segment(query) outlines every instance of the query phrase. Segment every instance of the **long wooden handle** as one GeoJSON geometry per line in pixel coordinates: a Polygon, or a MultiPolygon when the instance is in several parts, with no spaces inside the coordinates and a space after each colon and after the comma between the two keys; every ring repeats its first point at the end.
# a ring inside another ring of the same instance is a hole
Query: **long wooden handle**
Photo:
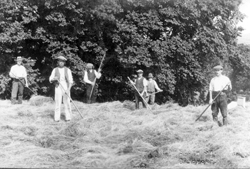
{"type": "Polygon", "coordinates": [[[59,80],[57,80],[59,84],[63,90],[66,94],[67,96],[75,107],[82,118],[83,118],[83,117],[80,111],[76,105],[75,104],[71,97],[69,96],[67,92],[61,84],[59,80]]]}
{"type": "MultiPolygon", "coordinates": [[[[209,104],[206,108],[195,121],[195,122],[199,120],[200,118],[212,104],[209,104]]],[[[216,96],[213,100],[214,102],[215,100],[222,92],[229,84],[227,84],[216,96]]]]}
{"type": "Polygon", "coordinates": [[[136,87],[133,83],[131,79],[128,77],[126,78],[128,78],[130,82],[136,90],[139,95],[142,99],[145,104],[147,109],[151,109],[150,108],[145,100],[136,87]]]}

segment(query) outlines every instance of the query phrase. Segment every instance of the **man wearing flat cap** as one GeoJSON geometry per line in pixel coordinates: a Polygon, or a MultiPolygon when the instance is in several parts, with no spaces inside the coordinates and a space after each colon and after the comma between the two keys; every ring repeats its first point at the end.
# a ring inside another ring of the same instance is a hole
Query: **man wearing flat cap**
{"type": "MultiPolygon", "coordinates": [[[[135,81],[135,85],[137,89],[142,97],[146,98],[147,94],[148,96],[147,91],[147,87],[148,83],[146,79],[146,78],[143,77],[143,70],[139,69],[140,70],[137,70],[138,77],[137,78],[135,81]]],[[[135,94],[135,105],[136,109],[139,109],[139,102],[141,101],[143,105],[144,108],[146,108],[146,105],[141,97],[139,96],[137,92],[135,94]]]]}
{"type": "Polygon", "coordinates": [[[63,56],[58,56],[57,59],[58,67],[54,68],[49,79],[50,83],[54,83],[55,85],[55,110],[54,119],[57,123],[58,122],[60,121],[61,111],[61,104],[63,99],[63,102],[65,110],[65,119],[66,121],[70,121],[71,119],[71,114],[70,95],[70,91],[73,83],[73,79],[71,71],[69,68],[65,67],[65,62],[68,60],[63,56]]]}
{"type": "Polygon", "coordinates": [[[86,101],[88,104],[93,103],[96,101],[97,93],[97,85],[95,83],[96,79],[99,79],[101,76],[101,70],[96,71],[95,69],[94,71],[94,65],[92,63],[88,63],[86,66],[86,70],[84,76],[84,81],[86,84],[86,101]]]}
{"type": "Polygon", "coordinates": [[[18,56],[16,60],[17,64],[11,67],[11,69],[9,73],[10,77],[13,79],[12,84],[11,101],[12,104],[22,104],[23,94],[24,88],[25,86],[28,87],[27,74],[26,68],[22,65],[22,60],[24,59],[20,56],[18,56]],[[18,93],[18,103],[16,99],[18,93]]]}
{"type": "Polygon", "coordinates": [[[221,113],[223,118],[223,125],[227,125],[228,124],[227,115],[227,92],[231,90],[232,88],[231,82],[229,78],[226,76],[222,74],[223,68],[221,65],[218,65],[213,68],[215,72],[216,76],[211,79],[209,87],[210,96],[210,100],[209,103],[212,104],[212,108],[211,106],[212,112],[213,120],[218,123],[218,117],[219,109],[221,113]],[[220,92],[221,91],[222,91],[220,95],[214,100],[213,100],[220,92]]]}
{"type": "Polygon", "coordinates": [[[148,76],[148,81],[147,90],[148,96],[146,100],[148,102],[149,102],[150,105],[153,105],[155,101],[155,95],[156,89],[158,92],[162,91],[158,86],[156,82],[153,78],[153,74],[151,73],[149,73],[148,76]]]}

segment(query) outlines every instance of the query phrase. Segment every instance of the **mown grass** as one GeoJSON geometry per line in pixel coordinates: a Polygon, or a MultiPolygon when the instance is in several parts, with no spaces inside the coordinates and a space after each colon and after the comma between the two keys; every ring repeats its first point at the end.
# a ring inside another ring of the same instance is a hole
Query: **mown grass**
{"type": "Polygon", "coordinates": [[[30,100],[21,105],[16,105],[12,106],[9,101],[0,101],[0,111],[1,115],[0,124],[0,143],[1,149],[0,154],[1,168],[6,167],[23,167],[27,168],[32,167],[40,168],[44,167],[57,168],[115,168],[119,169],[144,168],[153,168],[157,169],[172,168],[242,168],[250,166],[250,134],[249,136],[250,123],[249,102],[246,109],[240,107],[229,111],[229,125],[225,127],[220,127],[216,124],[212,122],[211,111],[207,111],[200,121],[194,122],[205,106],[195,107],[191,106],[181,107],[174,103],[170,103],[163,105],[154,105],[151,110],[142,109],[138,110],[134,110],[134,103],[129,101],[87,105],[79,102],[75,102],[84,117],[83,120],[73,107],[72,122],[65,123],[63,115],[59,123],[53,122],[53,111],[54,107],[53,102],[48,98],[40,96],[30,100]]]}

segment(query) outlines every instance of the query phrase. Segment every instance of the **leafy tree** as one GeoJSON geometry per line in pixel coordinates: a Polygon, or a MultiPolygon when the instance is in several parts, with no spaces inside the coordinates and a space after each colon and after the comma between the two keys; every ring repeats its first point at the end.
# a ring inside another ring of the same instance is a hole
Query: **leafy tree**
{"type": "MultiPolygon", "coordinates": [[[[68,58],[67,66],[71,68],[75,81],[72,97],[83,101],[85,86],[83,79],[83,74],[86,62],[92,62],[98,68],[102,57],[107,54],[102,68],[103,75],[99,83],[99,101],[105,101],[131,99],[133,93],[126,78],[140,68],[144,70],[146,77],[149,72],[154,74],[157,81],[164,92],[158,95],[157,102],[161,103],[173,99],[184,105],[188,103],[194,90],[201,91],[206,87],[211,77],[210,72],[212,66],[218,60],[228,66],[229,72],[233,72],[233,62],[238,59],[236,44],[236,39],[242,29],[237,27],[237,22],[241,20],[242,16],[238,9],[241,0],[174,0],[85,0],[13,0],[13,2],[0,2],[0,33],[1,45],[0,49],[1,55],[0,64],[5,66],[1,68],[1,89],[2,97],[7,96],[10,90],[10,79],[8,75],[9,68],[14,62],[14,58],[18,55],[24,56],[27,61],[26,65],[30,75],[31,87],[40,94],[53,96],[53,86],[49,84],[48,78],[52,70],[56,65],[55,58],[61,53],[68,58]]],[[[26,93],[28,97],[31,93],[26,93]]]]}

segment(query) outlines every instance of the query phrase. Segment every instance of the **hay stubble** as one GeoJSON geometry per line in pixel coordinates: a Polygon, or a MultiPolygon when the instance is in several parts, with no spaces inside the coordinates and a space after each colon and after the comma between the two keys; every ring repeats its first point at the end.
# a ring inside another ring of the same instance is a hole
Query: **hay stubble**
{"type": "Polygon", "coordinates": [[[77,106],[83,112],[84,120],[80,117],[74,108],[71,122],[66,123],[63,118],[58,124],[53,121],[53,115],[54,105],[49,98],[42,97],[25,103],[22,105],[16,105],[12,106],[8,101],[0,101],[1,110],[0,129],[0,144],[1,148],[0,157],[1,162],[0,167],[23,167],[27,168],[32,167],[85,168],[163,168],[233,168],[249,167],[250,152],[249,148],[250,138],[249,134],[250,124],[249,106],[245,109],[239,108],[229,113],[230,123],[228,127],[220,127],[216,124],[212,122],[210,111],[206,112],[199,122],[195,123],[193,122],[206,106],[195,107],[191,106],[184,107],[180,107],[176,104],[170,103],[161,106],[155,105],[152,110],[141,109],[139,110],[134,110],[134,103],[127,101],[123,103],[119,102],[113,102],[98,104],[87,105],[76,101],[77,106]]]}

